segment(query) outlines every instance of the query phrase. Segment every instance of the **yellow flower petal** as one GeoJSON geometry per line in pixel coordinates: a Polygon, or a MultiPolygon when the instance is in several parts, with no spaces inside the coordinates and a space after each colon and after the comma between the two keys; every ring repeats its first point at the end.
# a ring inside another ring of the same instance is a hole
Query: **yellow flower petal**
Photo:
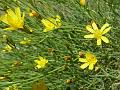
{"type": "Polygon", "coordinates": [[[43,68],[41,65],[36,65],[37,70],[38,69],[43,68]]]}
{"type": "Polygon", "coordinates": [[[101,37],[101,38],[105,43],[109,43],[108,37],[107,39],[105,36],[103,36],[101,37]]]}
{"type": "Polygon", "coordinates": [[[94,66],[97,62],[97,60],[95,56],[90,52],[86,52],[85,56],[86,56],[85,60],[84,58],[79,58],[80,63],[81,62],[86,62],[84,64],[79,67],[83,69],[84,69],[88,66],[89,66],[89,70],[93,70],[94,66]]]}
{"type": "Polygon", "coordinates": [[[8,14],[7,16],[7,20],[8,22],[11,26],[15,26],[17,22],[16,22],[18,19],[16,16],[14,17],[8,14]]]}
{"type": "Polygon", "coordinates": [[[94,33],[95,32],[90,25],[87,25],[86,28],[89,32],[94,33]]]}
{"type": "Polygon", "coordinates": [[[104,34],[110,31],[111,27],[109,27],[105,29],[102,33],[103,34],[104,34]]]}
{"type": "Polygon", "coordinates": [[[15,13],[20,20],[21,18],[21,12],[19,7],[18,7],[16,8],[15,9],[15,13]]]}
{"type": "Polygon", "coordinates": [[[94,38],[94,34],[88,34],[90,35],[85,35],[84,38],[94,38]]]}
{"type": "Polygon", "coordinates": [[[54,27],[54,23],[46,19],[42,19],[41,21],[44,25],[46,28],[53,28],[54,27]]]}
{"type": "Polygon", "coordinates": [[[87,62],[87,60],[83,58],[79,58],[79,61],[82,62],[87,62]]]}
{"type": "Polygon", "coordinates": [[[34,61],[37,65],[35,66],[39,69],[40,68],[44,68],[45,66],[48,62],[49,61],[44,58],[40,56],[37,58],[40,60],[34,60],[34,61]]]}
{"type": "Polygon", "coordinates": [[[48,63],[48,60],[46,60],[45,63],[48,63]]]}
{"type": "Polygon", "coordinates": [[[16,16],[14,12],[10,9],[8,9],[7,12],[10,17],[16,18],[16,16]]]}
{"type": "Polygon", "coordinates": [[[33,10],[32,9],[31,13],[29,9],[28,13],[29,11],[29,16],[32,17],[36,17],[40,15],[35,11],[33,10]]]}
{"type": "Polygon", "coordinates": [[[59,15],[56,15],[56,20],[59,20],[57,21],[61,20],[61,17],[59,15]]]}
{"type": "Polygon", "coordinates": [[[8,21],[7,20],[7,14],[4,15],[0,17],[0,21],[1,21],[9,25],[8,21]]]}
{"type": "Polygon", "coordinates": [[[86,0],[80,0],[80,5],[84,6],[86,4],[86,0]]]}
{"type": "Polygon", "coordinates": [[[92,26],[94,30],[98,30],[98,28],[95,22],[94,23],[93,21],[92,26]]]}
{"type": "Polygon", "coordinates": [[[10,30],[21,28],[23,28],[24,22],[24,12],[22,18],[21,15],[20,9],[18,6],[16,9],[15,7],[15,12],[10,9],[7,10],[7,14],[6,14],[0,18],[0,20],[9,25],[9,26],[10,27],[3,30],[8,30],[12,29],[10,30]]]}
{"type": "Polygon", "coordinates": [[[89,63],[84,63],[84,64],[79,67],[83,69],[85,69],[88,65],[89,67],[89,63]]]}
{"type": "Polygon", "coordinates": [[[107,22],[106,24],[105,24],[101,27],[101,31],[105,30],[109,25],[107,22]]]}
{"type": "Polygon", "coordinates": [[[93,70],[94,66],[94,64],[90,64],[88,69],[91,70],[93,70]]]}
{"type": "Polygon", "coordinates": [[[97,45],[101,45],[101,39],[97,39],[97,45]]]}
{"type": "Polygon", "coordinates": [[[61,17],[58,15],[57,14],[56,19],[50,17],[46,19],[42,19],[41,21],[45,27],[43,31],[43,32],[47,32],[55,29],[60,28],[61,24],[62,25],[61,21],[61,17]]]}
{"type": "Polygon", "coordinates": [[[35,63],[38,63],[40,61],[38,60],[34,60],[35,63]]]}

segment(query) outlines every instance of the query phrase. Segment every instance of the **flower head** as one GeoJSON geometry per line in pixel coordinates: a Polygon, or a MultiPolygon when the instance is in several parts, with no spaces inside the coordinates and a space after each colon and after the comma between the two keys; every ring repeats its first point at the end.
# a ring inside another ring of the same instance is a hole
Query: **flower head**
{"type": "Polygon", "coordinates": [[[35,17],[39,16],[39,14],[33,10],[30,12],[29,13],[30,18],[31,17],[35,17]]]}
{"type": "Polygon", "coordinates": [[[15,30],[19,28],[23,28],[24,22],[24,18],[25,14],[23,13],[21,17],[21,12],[19,7],[18,7],[16,8],[15,9],[15,13],[13,10],[9,9],[7,10],[7,14],[4,15],[0,17],[0,20],[5,23],[9,25],[9,27],[4,30],[15,30]]]}
{"type": "Polygon", "coordinates": [[[43,32],[47,32],[61,27],[62,23],[61,25],[61,17],[58,15],[56,15],[56,20],[55,18],[51,18],[51,17],[46,19],[42,19],[41,21],[45,27],[45,30],[44,28],[43,32]]]}
{"type": "Polygon", "coordinates": [[[40,56],[39,55],[38,60],[34,60],[37,65],[36,64],[36,68],[40,69],[41,68],[45,68],[45,66],[48,62],[49,61],[44,58],[40,56]]]}
{"type": "Polygon", "coordinates": [[[93,53],[87,52],[85,56],[87,57],[85,58],[79,58],[80,63],[81,62],[84,62],[84,64],[79,67],[83,69],[84,69],[89,66],[88,70],[89,68],[89,70],[93,70],[94,66],[97,62],[97,61],[96,57],[92,54],[93,53]]]}
{"type": "Polygon", "coordinates": [[[86,0],[80,0],[80,5],[84,6],[86,4],[86,0]]]}
{"type": "Polygon", "coordinates": [[[108,37],[107,39],[105,36],[102,36],[107,33],[109,30],[110,32],[111,26],[110,28],[108,23],[107,23],[102,26],[101,29],[98,29],[98,28],[95,22],[93,22],[91,27],[91,25],[87,25],[86,28],[88,31],[92,33],[93,34],[85,35],[84,38],[96,38],[97,40],[97,45],[101,45],[101,41],[102,39],[105,43],[109,43],[108,37]]]}

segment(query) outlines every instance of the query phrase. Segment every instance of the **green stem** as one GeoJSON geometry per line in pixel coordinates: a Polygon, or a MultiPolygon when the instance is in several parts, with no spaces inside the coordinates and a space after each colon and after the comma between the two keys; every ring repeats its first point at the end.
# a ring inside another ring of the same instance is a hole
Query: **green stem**
{"type": "MultiPolygon", "coordinates": [[[[42,75],[35,77],[29,79],[16,82],[11,82],[5,83],[4,87],[5,86],[12,84],[21,85],[22,82],[22,85],[28,84],[39,80],[47,76],[49,76],[53,73],[63,68],[64,66],[65,65],[62,66],[57,68],[47,73],[49,74],[45,75],[42,75]]],[[[1,87],[4,85],[0,86],[1,87]]]]}

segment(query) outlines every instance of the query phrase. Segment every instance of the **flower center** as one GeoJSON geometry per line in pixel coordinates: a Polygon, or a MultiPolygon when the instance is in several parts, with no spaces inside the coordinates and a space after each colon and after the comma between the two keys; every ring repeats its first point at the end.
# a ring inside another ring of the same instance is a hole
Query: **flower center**
{"type": "Polygon", "coordinates": [[[96,30],[94,34],[95,38],[100,39],[102,35],[102,32],[100,30],[96,30]]]}
{"type": "Polygon", "coordinates": [[[87,60],[89,64],[94,63],[96,62],[96,58],[93,56],[89,56],[88,60],[87,60]]]}

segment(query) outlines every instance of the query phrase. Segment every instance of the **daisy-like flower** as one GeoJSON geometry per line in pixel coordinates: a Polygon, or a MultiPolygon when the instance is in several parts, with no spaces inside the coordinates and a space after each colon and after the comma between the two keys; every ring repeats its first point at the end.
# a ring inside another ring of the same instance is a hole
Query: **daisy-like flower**
{"type": "Polygon", "coordinates": [[[62,23],[61,22],[61,17],[58,15],[56,15],[56,20],[55,18],[51,18],[51,17],[46,19],[42,19],[41,21],[45,27],[43,31],[43,32],[47,32],[61,27],[62,23]]]}
{"type": "Polygon", "coordinates": [[[34,61],[37,65],[36,66],[37,69],[44,68],[45,68],[45,66],[48,62],[48,60],[40,56],[39,55],[38,60],[34,60],[34,61]]]}
{"type": "Polygon", "coordinates": [[[29,13],[30,18],[31,17],[35,17],[39,16],[39,14],[33,10],[30,12],[29,13]]]}
{"type": "Polygon", "coordinates": [[[87,57],[85,58],[79,58],[80,63],[81,62],[84,62],[84,64],[79,67],[83,69],[84,69],[89,66],[88,70],[89,68],[89,70],[93,70],[94,66],[97,62],[97,61],[96,57],[92,54],[93,53],[87,52],[85,56],[87,57]]]}
{"type": "Polygon", "coordinates": [[[110,31],[111,27],[110,28],[108,23],[107,23],[102,26],[101,29],[98,29],[98,28],[95,22],[93,22],[91,27],[91,25],[87,25],[86,28],[88,31],[92,33],[93,34],[85,35],[84,38],[96,38],[97,40],[97,45],[101,45],[101,41],[102,39],[105,43],[109,43],[108,37],[107,39],[104,35],[103,37],[103,35],[110,31]]]}
{"type": "Polygon", "coordinates": [[[84,6],[86,4],[86,0],[80,0],[80,5],[84,6]]]}
{"type": "Polygon", "coordinates": [[[23,28],[24,24],[24,18],[25,14],[23,13],[21,17],[21,12],[19,7],[18,7],[16,9],[15,7],[15,12],[13,11],[14,10],[8,9],[6,14],[0,17],[0,20],[5,23],[8,24],[9,27],[4,29],[5,30],[15,30],[19,28],[23,28]]]}

